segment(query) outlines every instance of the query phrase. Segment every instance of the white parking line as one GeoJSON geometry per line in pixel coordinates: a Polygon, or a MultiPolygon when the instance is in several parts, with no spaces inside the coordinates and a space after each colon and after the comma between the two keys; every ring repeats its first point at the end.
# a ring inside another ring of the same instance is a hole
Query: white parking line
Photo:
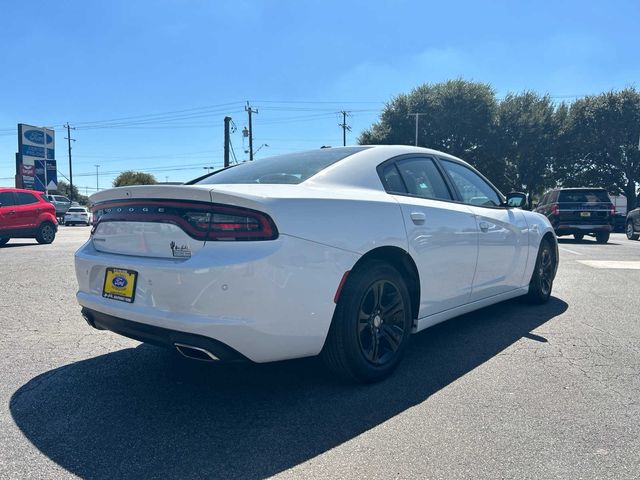
{"type": "Polygon", "coordinates": [[[640,261],[607,261],[585,260],[578,260],[578,262],[593,268],[602,269],[625,269],[640,270],[640,261]]]}
{"type": "Polygon", "coordinates": [[[580,256],[584,254],[562,247],[559,247],[560,250],[565,251],[572,254],[578,255],[580,256]]]}

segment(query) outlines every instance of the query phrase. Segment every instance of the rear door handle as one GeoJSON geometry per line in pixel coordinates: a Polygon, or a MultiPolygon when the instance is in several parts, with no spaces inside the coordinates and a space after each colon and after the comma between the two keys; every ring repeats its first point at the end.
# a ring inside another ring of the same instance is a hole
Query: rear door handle
{"type": "Polygon", "coordinates": [[[410,216],[414,224],[422,224],[425,222],[426,218],[425,214],[421,212],[412,212],[411,211],[410,216]]]}
{"type": "Polygon", "coordinates": [[[486,232],[489,230],[490,226],[490,224],[486,222],[482,221],[480,222],[479,223],[479,227],[482,232],[486,232]]]}

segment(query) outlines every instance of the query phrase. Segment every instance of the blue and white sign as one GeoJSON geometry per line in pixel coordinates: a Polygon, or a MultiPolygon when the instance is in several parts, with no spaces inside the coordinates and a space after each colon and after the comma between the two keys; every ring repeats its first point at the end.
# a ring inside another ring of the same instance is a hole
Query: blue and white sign
{"type": "Polygon", "coordinates": [[[35,166],[35,176],[28,179],[23,177],[23,183],[25,187],[43,191],[53,190],[57,190],[57,167],[55,159],[55,131],[50,129],[23,124],[18,124],[18,150],[21,160],[21,164],[16,166],[18,176],[23,166],[35,166]]]}
{"type": "Polygon", "coordinates": [[[33,184],[35,190],[45,191],[57,189],[57,168],[55,160],[35,160],[35,175],[33,184]],[[47,167],[45,176],[45,161],[47,167]]]}

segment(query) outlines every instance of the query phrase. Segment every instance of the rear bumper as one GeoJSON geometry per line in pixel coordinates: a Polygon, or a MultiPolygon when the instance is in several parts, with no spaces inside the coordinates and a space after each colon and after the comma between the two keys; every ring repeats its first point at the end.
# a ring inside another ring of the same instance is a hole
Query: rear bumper
{"type": "Polygon", "coordinates": [[[200,348],[210,352],[221,361],[229,362],[236,361],[247,361],[246,357],[223,343],[207,337],[173,330],[126,320],[83,307],[82,314],[89,325],[99,330],[108,330],[132,339],[171,349],[175,349],[176,344],[188,345],[200,348]]]}
{"type": "Polygon", "coordinates": [[[612,232],[614,227],[610,224],[604,223],[606,224],[560,224],[553,227],[557,235],[584,234],[588,233],[605,232],[612,232]]]}
{"type": "MultiPolygon", "coordinates": [[[[335,310],[333,299],[343,274],[358,260],[359,255],[281,234],[278,240],[266,242],[210,242],[187,260],[118,255],[97,251],[90,240],[76,252],[75,263],[79,289],[76,297],[81,306],[92,312],[119,319],[165,330],[205,337],[225,345],[253,362],[267,362],[316,355],[321,351],[335,310]],[[138,272],[135,299],[132,304],[102,297],[102,291],[107,267],[127,269],[138,272]]],[[[116,321],[103,327],[133,338],[140,338],[140,327],[127,334],[116,321]]],[[[171,341],[175,336],[163,335],[171,341]]],[[[159,340],[164,345],[168,340],[159,340]]]]}

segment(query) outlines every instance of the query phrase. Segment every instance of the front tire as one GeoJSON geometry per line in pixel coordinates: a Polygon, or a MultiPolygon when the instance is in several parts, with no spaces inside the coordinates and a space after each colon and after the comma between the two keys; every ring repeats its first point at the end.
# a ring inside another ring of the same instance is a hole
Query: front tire
{"type": "Polygon", "coordinates": [[[610,233],[608,232],[597,232],[596,235],[596,242],[602,244],[606,244],[608,241],[610,237],[610,233]]]}
{"type": "Polygon", "coordinates": [[[627,222],[627,223],[625,231],[626,235],[629,240],[638,240],[639,237],[640,239],[640,235],[634,233],[633,225],[631,221],[627,222]]]}
{"type": "Polygon", "coordinates": [[[549,299],[551,294],[556,268],[556,264],[557,260],[553,246],[549,240],[543,239],[540,245],[534,271],[529,285],[529,289],[525,298],[527,302],[534,304],[545,304],[549,299]]]}
{"type": "Polygon", "coordinates": [[[340,295],[326,342],[321,355],[326,366],[334,373],[347,380],[368,383],[379,381],[391,374],[399,363],[404,353],[411,333],[412,319],[410,298],[405,282],[397,270],[385,262],[373,260],[365,263],[350,273],[340,295]]]}
{"type": "Polygon", "coordinates": [[[43,222],[40,226],[36,235],[36,241],[41,244],[50,244],[54,241],[55,237],[55,228],[53,224],[49,222],[43,222]]]}

